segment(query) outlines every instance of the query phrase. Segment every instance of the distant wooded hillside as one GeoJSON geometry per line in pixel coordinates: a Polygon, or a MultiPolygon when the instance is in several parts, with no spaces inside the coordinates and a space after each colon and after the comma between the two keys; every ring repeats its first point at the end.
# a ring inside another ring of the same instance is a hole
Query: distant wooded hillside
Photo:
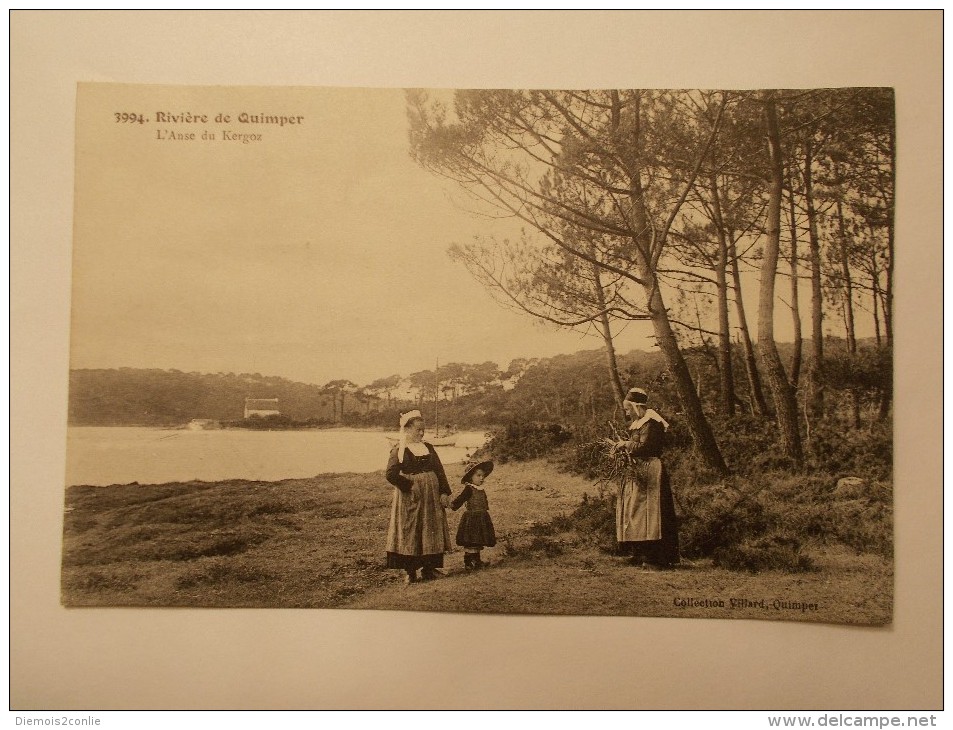
{"type": "MultiPolygon", "coordinates": [[[[603,419],[618,407],[607,369],[605,350],[591,350],[541,359],[516,359],[504,370],[490,362],[477,365],[449,363],[439,369],[382,378],[362,387],[348,380],[335,380],[321,386],[256,374],[210,374],[152,369],[79,369],[70,372],[69,419],[70,425],[182,425],[195,418],[237,423],[244,420],[246,399],[276,399],[282,420],[308,424],[395,427],[401,411],[419,407],[429,423],[470,429],[523,421],[560,423],[566,426],[603,419]]],[[[624,386],[639,385],[650,390],[654,407],[676,418],[682,410],[662,353],[634,351],[618,357],[618,367],[624,386]]],[[[686,360],[703,400],[709,404],[718,396],[719,372],[716,354],[704,347],[686,349],[686,360]]],[[[829,366],[824,378],[836,386],[835,379],[849,381],[858,364],[851,362],[848,374],[841,377],[838,370],[829,366]]],[[[829,343],[830,366],[837,366],[844,342],[832,337],[829,343]]],[[[870,362],[872,372],[889,381],[889,362],[870,362]]],[[[755,409],[743,394],[738,396],[739,407],[750,414],[755,409]]],[[[783,343],[779,349],[785,362],[793,358],[792,346],[783,343]]],[[[738,368],[743,368],[743,349],[735,347],[732,354],[738,368]]],[[[872,343],[861,341],[861,351],[874,352],[872,343]]]]}
{"type": "Polygon", "coordinates": [[[185,423],[195,418],[225,421],[244,419],[245,398],[277,398],[281,413],[297,420],[332,421],[334,412],[333,394],[320,386],[294,382],[282,378],[243,374],[205,374],[172,370],[122,368],[75,370],[70,372],[69,421],[70,425],[172,425],[185,423]]]}
{"type": "MultiPolygon", "coordinates": [[[[429,422],[451,423],[459,427],[479,427],[519,420],[575,421],[612,407],[613,394],[605,372],[603,351],[586,351],[546,359],[516,359],[504,371],[493,363],[474,365],[450,363],[435,371],[422,371],[405,377],[394,375],[362,387],[343,379],[323,385],[308,384],[257,374],[210,374],[152,369],[79,369],[70,372],[69,421],[71,425],[181,425],[193,419],[243,421],[246,398],[276,398],[281,416],[315,425],[332,424],[394,426],[400,411],[420,407],[429,422]]],[[[658,378],[663,366],[658,354],[635,352],[621,358],[625,374],[641,382],[658,378]]]]}

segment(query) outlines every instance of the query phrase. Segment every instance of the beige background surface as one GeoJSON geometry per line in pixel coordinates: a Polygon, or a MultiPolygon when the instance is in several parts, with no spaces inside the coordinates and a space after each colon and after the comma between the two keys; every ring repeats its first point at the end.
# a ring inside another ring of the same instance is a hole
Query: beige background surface
{"type": "Polygon", "coordinates": [[[12,351],[11,556],[11,708],[16,709],[293,709],[419,707],[697,709],[936,709],[942,707],[941,318],[941,12],[686,12],[486,13],[368,11],[307,13],[110,13],[14,12],[11,21],[11,203],[12,351]],[[897,89],[898,163],[896,346],[896,607],[894,625],[881,629],[765,622],[670,619],[473,616],[320,610],[63,609],[58,602],[68,359],[74,98],[77,81],[178,84],[463,87],[744,87],[893,86],[897,89]],[[474,634],[484,669],[471,684],[459,670],[459,648],[474,634]]]}

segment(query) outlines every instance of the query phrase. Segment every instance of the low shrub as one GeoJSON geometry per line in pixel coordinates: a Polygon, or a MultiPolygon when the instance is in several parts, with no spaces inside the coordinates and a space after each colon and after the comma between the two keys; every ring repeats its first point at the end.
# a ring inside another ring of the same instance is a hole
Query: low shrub
{"type": "Polygon", "coordinates": [[[564,547],[560,542],[544,536],[536,536],[530,543],[527,549],[531,552],[541,552],[547,557],[556,557],[564,553],[564,547]]]}
{"type": "Polygon", "coordinates": [[[683,507],[679,527],[680,548],[683,555],[690,558],[711,557],[719,550],[762,537],[773,527],[773,519],[760,502],[744,495],[724,482],[717,484],[683,490],[679,500],[683,507]]]}
{"type": "Polygon", "coordinates": [[[828,532],[832,539],[859,552],[870,552],[889,557],[893,552],[893,517],[892,506],[879,503],[875,500],[859,499],[855,500],[836,500],[826,515],[828,522],[828,532]]]}
{"type": "Polygon", "coordinates": [[[892,475],[893,435],[890,421],[876,421],[861,429],[850,428],[839,422],[830,419],[817,423],[805,440],[806,466],[810,469],[834,475],[853,475],[876,481],[890,480],[892,475]]]}
{"type": "Polygon", "coordinates": [[[91,570],[81,575],[73,576],[66,580],[64,587],[69,589],[89,592],[106,591],[126,591],[136,589],[140,577],[136,575],[123,575],[115,573],[97,570],[91,570]]]}
{"type": "Polygon", "coordinates": [[[64,520],[64,531],[68,534],[81,534],[97,527],[98,522],[95,518],[88,515],[75,515],[72,513],[66,513],[64,520]]]}
{"type": "Polygon", "coordinates": [[[584,494],[580,503],[571,514],[564,518],[560,518],[567,528],[571,525],[580,535],[604,552],[616,552],[615,532],[616,528],[616,520],[615,516],[616,500],[614,495],[604,488],[599,494],[592,496],[584,494]]]}
{"type": "Polygon", "coordinates": [[[565,551],[566,544],[574,542],[572,534],[568,534],[553,522],[533,524],[524,534],[509,534],[501,540],[502,554],[509,558],[532,558],[540,556],[550,557],[557,557],[565,551]]]}
{"type": "Polygon", "coordinates": [[[775,533],[750,540],[745,540],[737,544],[717,548],[713,553],[713,565],[731,570],[758,572],[765,570],[776,570],[794,572],[806,572],[814,569],[813,561],[803,553],[800,540],[784,533],[775,533]]]}
{"type": "Polygon", "coordinates": [[[247,551],[270,538],[266,532],[247,526],[209,533],[187,532],[177,531],[174,526],[159,526],[147,534],[137,527],[111,533],[107,542],[82,544],[64,553],[63,566],[101,564],[120,562],[187,561],[205,557],[234,555],[247,551]]]}
{"type": "Polygon", "coordinates": [[[186,589],[205,586],[220,585],[228,583],[259,583],[277,580],[277,576],[269,571],[243,564],[234,564],[225,561],[215,560],[217,561],[197,564],[192,570],[178,577],[175,582],[176,588],[181,589],[186,589]]]}
{"type": "Polygon", "coordinates": [[[252,534],[200,535],[163,535],[137,545],[127,546],[126,552],[128,559],[144,561],[160,560],[187,561],[203,557],[236,555],[245,551],[266,539],[265,535],[252,534]]]}
{"type": "Polygon", "coordinates": [[[535,423],[523,422],[521,423],[512,423],[503,428],[491,432],[488,448],[494,459],[501,463],[534,459],[548,455],[571,439],[573,434],[558,423],[535,423]]]}

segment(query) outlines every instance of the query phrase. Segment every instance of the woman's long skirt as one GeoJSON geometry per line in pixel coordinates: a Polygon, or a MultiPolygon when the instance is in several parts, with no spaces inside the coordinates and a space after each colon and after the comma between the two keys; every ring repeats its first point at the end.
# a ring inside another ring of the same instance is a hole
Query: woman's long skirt
{"type": "Polygon", "coordinates": [[[648,562],[660,565],[669,565],[679,561],[677,522],[669,476],[661,460],[657,458],[637,459],[627,475],[617,498],[616,521],[616,537],[621,549],[648,562]]]}
{"type": "Polygon", "coordinates": [[[438,568],[443,566],[443,554],[451,549],[450,537],[445,510],[440,502],[439,483],[433,471],[409,476],[414,483],[408,493],[394,488],[386,547],[387,554],[386,567],[412,570],[419,568],[438,568]]]}

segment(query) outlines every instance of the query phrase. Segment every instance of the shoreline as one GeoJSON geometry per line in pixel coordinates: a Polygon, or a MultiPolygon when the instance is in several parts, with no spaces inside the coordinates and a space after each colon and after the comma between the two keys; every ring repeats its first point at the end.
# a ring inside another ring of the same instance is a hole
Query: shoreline
{"type": "Polygon", "coordinates": [[[200,479],[174,480],[159,482],[124,482],[105,485],[87,484],[74,484],[66,486],[66,491],[77,489],[89,489],[102,490],[132,487],[139,489],[147,488],[200,487],[232,487],[241,485],[249,486],[272,487],[282,485],[289,486],[307,482],[328,481],[337,478],[369,478],[373,476],[378,476],[384,481],[384,468],[369,472],[326,472],[304,477],[292,477],[272,480],[264,479],[253,479],[238,477],[205,481],[200,479]]]}
{"type": "MultiPolygon", "coordinates": [[[[222,429],[209,430],[169,429],[150,427],[73,427],[67,430],[66,470],[62,486],[184,483],[193,481],[209,483],[226,480],[277,481],[337,473],[373,473],[385,467],[396,433],[375,429],[340,427],[329,429],[290,430],[222,429]]],[[[486,431],[459,431],[448,445],[434,439],[444,465],[463,461],[486,443],[486,431]]]]}
{"type": "MultiPolygon", "coordinates": [[[[187,424],[170,425],[166,424],[83,424],[67,423],[67,429],[94,428],[118,428],[167,430],[172,431],[182,430],[205,431],[334,431],[384,433],[397,433],[398,431],[395,427],[375,426],[355,426],[337,425],[263,428],[229,427],[223,426],[218,428],[196,429],[190,429],[187,424]]],[[[477,433],[486,432],[501,428],[498,424],[482,427],[461,427],[452,433],[477,433]]]]}
{"type": "MultiPolygon", "coordinates": [[[[240,477],[233,477],[211,480],[194,479],[172,480],[157,482],[119,482],[102,485],[81,483],[66,485],[65,492],[76,489],[91,489],[102,490],[132,487],[139,489],[152,488],[161,489],[177,487],[232,487],[241,485],[267,487],[282,486],[315,486],[315,482],[331,481],[337,479],[377,479],[390,488],[384,477],[385,469],[380,468],[369,471],[340,471],[320,472],[307,476],[272,479],[259,479],[240,477]]],[[[463,461],[444,462],[445,471],[453,489],[457,490],[454,481],[454,476],[460,477],[463,473],[463,461]]],[[[533,461],[557,472],[557,467],[544,458],[533,461]]],[[[514,466],[513,464],[499,466],[514,466]]]]}

